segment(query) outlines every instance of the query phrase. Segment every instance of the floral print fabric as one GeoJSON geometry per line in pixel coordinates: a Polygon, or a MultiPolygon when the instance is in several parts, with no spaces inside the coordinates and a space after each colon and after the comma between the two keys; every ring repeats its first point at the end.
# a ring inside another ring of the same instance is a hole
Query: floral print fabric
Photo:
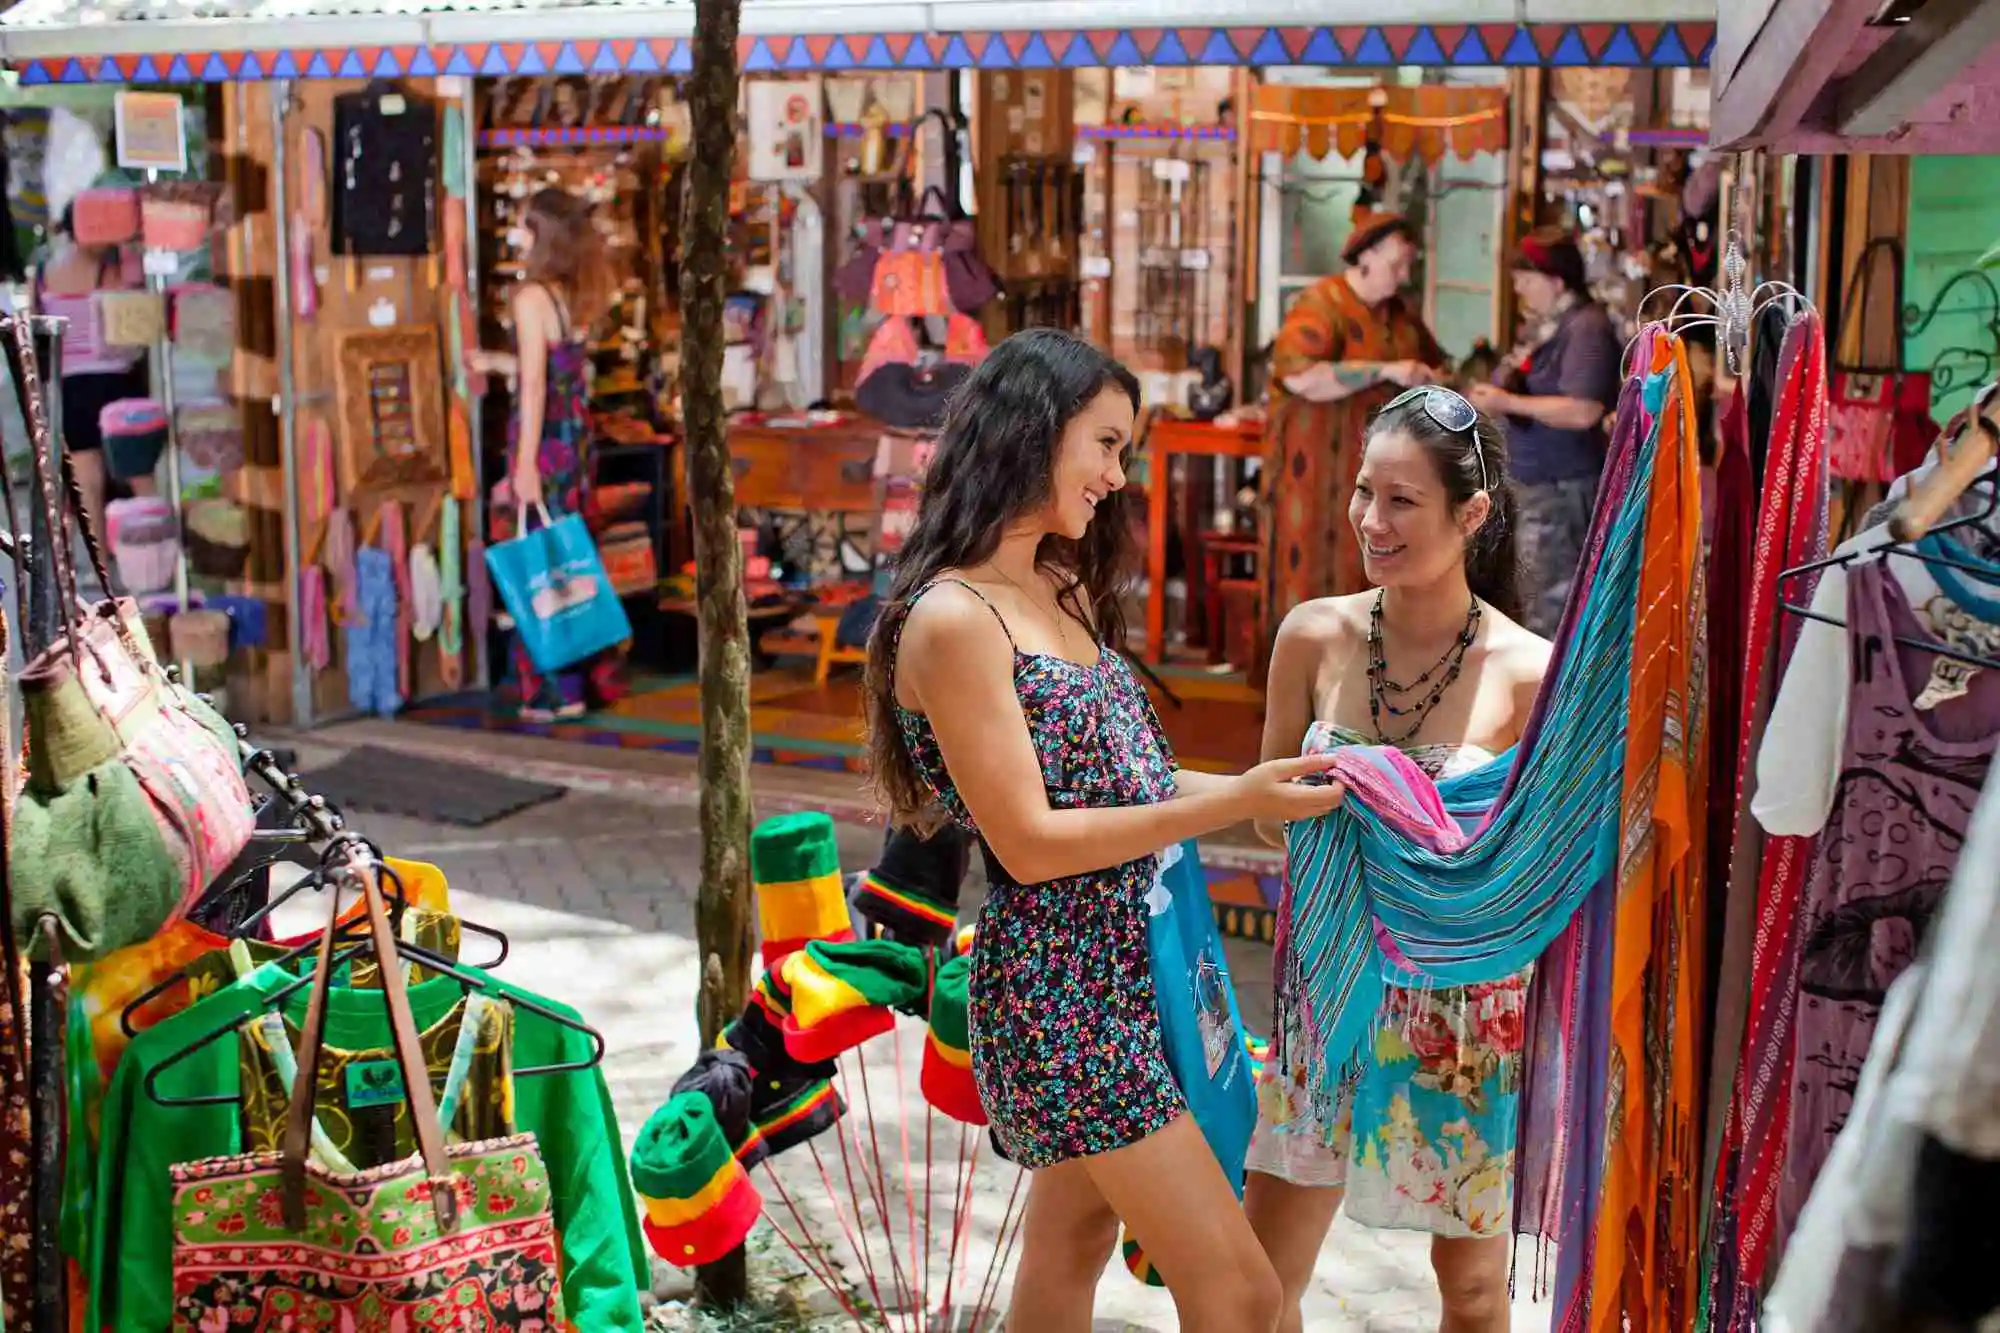
{"type": "MultiPolygon", "coordinates": [[[[969,990],[973,1069],[979,1095],[1002,1150],[1021,1167],[1037,1169],[1135,1143],[1171,1123],[1185,1107],[1166,1060],[1148,953],[1146,896],[1155,879],[1156,855],[1085,875],[1033,885],[1012,884],[989,853],[990,892],[978,921],[969,990]]],[[[1060,809],[1117,807],[1166,800],[1174,794],[1173,757],[1148,696],[1124,658],[1103,647],[1096,665],[1015,650],[1015,686],[1040,762],[1049,802],[1060,809]]],[[[897,709],[903,741],[942,805],[968,831],[977,831],[947,772],[927,718],[897,709]]]]}
{"type": "MultiPolygon", "coordinates": [[[[1301,1185],[1345,1189],[1343,1207],[1353,1220],[1375,1228],[1415,1230],[1452,1238],[1505,1236],[1511,1223],[1516,1137],[1528,991],[1532,968],[1498,981],[1473,986],[1418,989],[1389,986],[1385,992],[1372,1061],[1342,1089],[1332,1126],[1313,1121],[1304,1063],[1282,1069],[1267,1064],[1260,1082],[1259,1122],[1247,1168],[1301,1185]]],[[[1493,757],[1474,746],[1426,746],[1407,752],[1434,780],[1478,767],[1493,757]]],[[[1316,727],[1314,737],[1332,741],[1336,734],[1316,727]]],[[[1304,1051],[1303,1039],[1292,1039],[1283,1048],[1304,1051]]]]}

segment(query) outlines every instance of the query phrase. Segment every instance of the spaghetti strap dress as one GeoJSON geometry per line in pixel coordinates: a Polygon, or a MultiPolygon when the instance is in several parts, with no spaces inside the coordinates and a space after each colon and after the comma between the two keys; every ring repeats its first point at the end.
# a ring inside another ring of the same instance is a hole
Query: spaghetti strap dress
{"type": "MultiPolygon", "coordinates": [[[[1036,1170],[1136,1143],[1176,1120],[1186,1107],[1166,1060],[1149,963],[1146,898],[1160,871],[1154,854],[1111,868],[1037,884],[1013,883],[989,853],[990,893],[978,917],[969,990],[973,1074],[1001,1152],[1022,1167],[1036,1170]]],[[[1174,759],[1150,700],[1124,657],[1101,642],[1095,666],[1014,648],[1014,685],[1037,753],[1050,805],[1056,809],[1107,808],[1160,802],[1174,795],[1174,759]]],[[[957,825],[978,834],[943,761],[928,718],[897,706],[900,735],[917,770],[957,825]]],[[[1007,629],[997,610],[971,585],[949,578],[981,599],[1007,629]]],[[[910,598],[911,606],[937,584],[933,581],[910,598]]]]}

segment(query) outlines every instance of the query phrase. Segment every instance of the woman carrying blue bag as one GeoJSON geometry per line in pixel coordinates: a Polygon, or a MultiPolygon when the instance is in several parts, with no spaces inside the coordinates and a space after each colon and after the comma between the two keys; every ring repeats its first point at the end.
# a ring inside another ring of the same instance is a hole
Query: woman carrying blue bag
{"type": "Polygon", "coordinates": [[[506,491],[494,505],[497,544],[489,552],[489,564],[516,626],[511,654],[524,721],[542,723],[577,716],[620,695],[616,657],[610,650],[630,629],[604,644],[605,625],[625,619],[599,563],[594,591],[571,579],[569,596],[596,592],[611,600],[609,605],[571,608],[563,624],[551,625],[541,653],[533,652],[521,629],[533,609],[514,604],[522,570],[558,558],[579,562],[578,541],[596,551],[582,523],[590,488],[587,331],[603,308],[607,292],[602,259],[586,203],[562,190],[548,187],[529,199],[522,225],[509,234],[509,241],[522,249],[526,279],[515,289],[511,304],[517,353],[474,352],[473,368],[515,380],[516,411],[509,432],[511,456],[506,491]],[[544,527],[563,529],[547,542],[508,552],[515,540],[544,527]],[[566,639],[594,645],[575,657],[557,647],[566,639]]]}

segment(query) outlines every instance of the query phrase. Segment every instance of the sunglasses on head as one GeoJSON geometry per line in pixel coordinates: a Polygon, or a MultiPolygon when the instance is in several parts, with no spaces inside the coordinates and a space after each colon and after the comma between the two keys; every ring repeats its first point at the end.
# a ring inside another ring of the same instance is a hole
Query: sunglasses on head
{"type": "Polygon", "coordinates": [[[1453,389],[1436,385],[1425,385],[1408,389],[1395,397],[1381,410],[1385,413],[1393,411],[1413,401],[1419,403],[1432,421],[1443,430],[1454,433],[1464,432],[1470,435],[1474,453],[1479,465],[1481,490],[1491,490],[1482,444],[1477,431],[1478,411],[1467,398],[1453,389]]]}

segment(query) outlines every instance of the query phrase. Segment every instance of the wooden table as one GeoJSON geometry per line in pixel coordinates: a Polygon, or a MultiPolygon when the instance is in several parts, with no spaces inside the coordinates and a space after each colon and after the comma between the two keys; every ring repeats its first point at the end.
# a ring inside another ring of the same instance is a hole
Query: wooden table
{"type": "Polygon", "coordinates": [[[1263,423],[1259,421],[1227,426],[1162,417],[1148,429],[1145,444],[1149,462],[1147,487],[1148,523],[1146,646],[1148,661],[1162,662],[1165,654],[1165,591],[1168,545],[1168,502],[1170,463],[1175,455],[1244,459],[1263,457],[1263,423]]]}

